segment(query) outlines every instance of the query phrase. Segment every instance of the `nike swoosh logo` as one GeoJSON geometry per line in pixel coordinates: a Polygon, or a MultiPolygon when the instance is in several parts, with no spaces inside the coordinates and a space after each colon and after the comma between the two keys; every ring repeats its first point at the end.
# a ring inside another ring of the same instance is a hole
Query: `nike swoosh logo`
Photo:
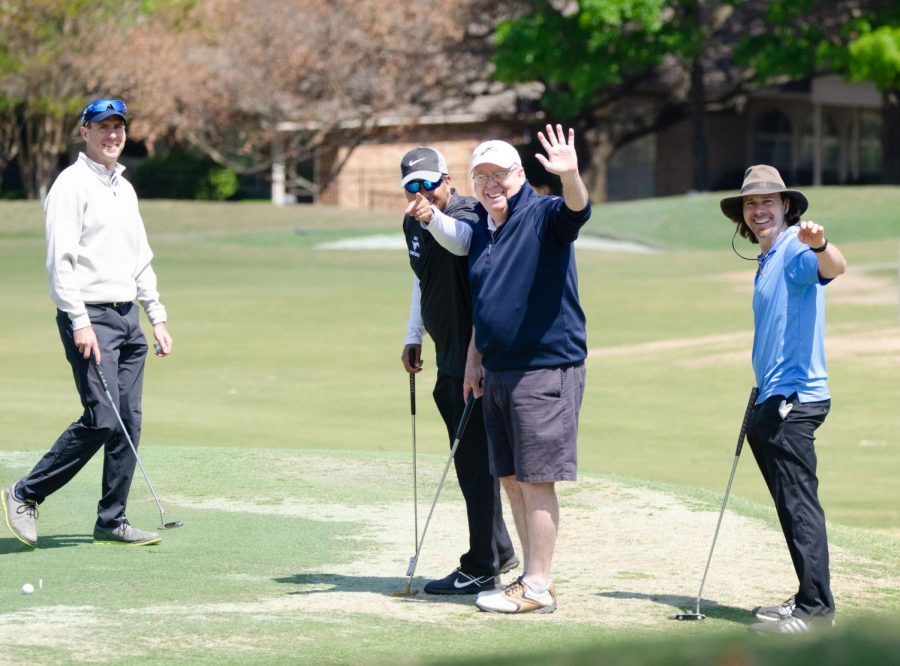
{"type": "Polygon", "coordinates": [[[454,587],[457,589],[462,589],[471,585],[479,582],[479,579],[470,579],[470,580],[462,582],[458,580],[454,580],[454,587]]]}
{"type": "Polygon", "coordinates": [[[421,158],[416,160],[408,162],[408,166],[413,167],[411,166],[415,166],[418,163],[428,158],[421,158]]]}

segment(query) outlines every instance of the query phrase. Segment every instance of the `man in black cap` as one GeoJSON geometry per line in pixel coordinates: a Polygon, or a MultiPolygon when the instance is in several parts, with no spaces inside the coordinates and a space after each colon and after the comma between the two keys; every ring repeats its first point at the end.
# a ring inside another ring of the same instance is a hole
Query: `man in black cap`
{"type": "Polygon", "coordinates": [[[141,329],[136,300],[140,301],[153,328],[157,356],[164,357],[171,353],[173,341],[166,327],[167,313],[159,299],[152,257],[134,189],[122,176],[123,166],[117,162],[126,140],[126,104],[119,99],[97,99],[82,110],[80,133],[86,149],[55,181],[45,202],[46,262],[52,300],[56,306],[57,327],[84,410],[83,415],[66,429],[30,473],[1,492],[6,525],[17,539],[33,549],[37,544],[37,506],[71,480],[101,447],[104,451],[101,493],[93,535],[95,543],[147,546],[160,542],[159,534],[137,529],[127,521],[125,510],[136,462],[103,387],[91,365],[96,363],[101,369],[134,446],[140,441],[143,374],[148,345],[141,329]]]}
{"type": "MultiPolygon", "coordinates": [[[[436,350],[437,378],[433,396],[452,442],[464,408],[463,383],[467,352],[472,331],[472,302],[469,290],[467,258],[453,255],[438,244],[416,219],[406,215],[403,224],[413,276],[409,323],[401,360],[407,372],[416,374],[422,370],[421,347],[423,329],[432,337],[436,350]]],[[[469,550],[460,557],[460,566],[444,578],[429,582],[423,589],[429,594],[473,594],[497,588],[499,575],[519,565],[502,516],[499,483],[490,471],[483,417],[480,399],[476,404],[454,458],[458,481],[466,503],[469,532],[469,550]]],[[[444,213],[473,225],[477,220],[474,198],[461,196],[453,188],[445,159],[436,149],[419,146],[405,154],[401,162],[401,184],[410,202],[419,193],[444,213]]]]}
{"type": "Polygon", "coordinates": [[[838,247],[827,239],[823,225],[801,219],[809,204],[803,193],[786,187],[778,171],[770,165],[756,165],[747,169],[740,194],[720,200],[721,212],[736,224],[736,232],[759,247],[753,297],[754,331],[752,362],[759,394],[748,420],[747,439],[775,505],[799,584],[797,592],[782,604],[756,607],[750,612],[762,622],[751,627],[757,631],[791,634],[808,632],[811,624],[833,625],[835,606],[830,586],[829,555],[824,512],[818,497],[817,459],[814,433],[825,420],[831,405],[824,346],[825,286],[846,270],[846,262],[838,247]]]}

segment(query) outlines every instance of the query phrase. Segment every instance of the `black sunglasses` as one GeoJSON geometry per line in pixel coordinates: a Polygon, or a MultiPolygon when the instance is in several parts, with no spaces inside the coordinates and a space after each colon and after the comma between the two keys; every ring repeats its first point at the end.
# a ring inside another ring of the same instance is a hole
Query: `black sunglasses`
{"type": "Polygon", "coordinates": [[[412,194],[418,193],[422,189],[429,192],[435,190],[441,185],[444,180],[442,176],[438,181],[418,180],[411,181],[404,185],[406,191],[412,194]]]}

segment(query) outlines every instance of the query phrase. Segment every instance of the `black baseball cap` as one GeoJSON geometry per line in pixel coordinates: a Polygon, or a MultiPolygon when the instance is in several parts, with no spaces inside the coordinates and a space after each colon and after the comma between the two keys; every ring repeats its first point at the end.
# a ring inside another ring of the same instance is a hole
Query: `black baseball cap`
{"type": "Polygon", "coordinates": [[[448,174],[448,170],[446,161],[440,152],[432,148],[420,146],[406,153],[401,160],[401,187],[414,180],[421,180],[436,182],[448,174]]]}

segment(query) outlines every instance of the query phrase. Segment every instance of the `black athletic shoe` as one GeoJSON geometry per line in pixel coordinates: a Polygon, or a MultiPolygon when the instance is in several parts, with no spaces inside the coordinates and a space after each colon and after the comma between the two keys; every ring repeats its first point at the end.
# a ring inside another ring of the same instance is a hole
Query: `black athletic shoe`
{"type": "Polygon", "coordinates": [[[792,596],[779,605],[767,606],[757,606],[750,612],[759,620],[764,621],[777,622],[791,617],[796,606],[795,601],[795,596],[792,596]]]}
{"type": "Polygon", "coordinates": [[[497,585],[496,577],[492,576],[475,577],[467,574],[458,568],[444,578],[431,581],[424,586],[424,591],[429,594],[442,595],[459,595],[476,594],[483,591],[496,589],[497,585]]]}
{"type": "Polygon", "coordinates": [[[506,573],[516,568],[520,565],[520,560],[513,554],[509,559],[504,562],[500,564],[499,573],[502,574],[506,573]]]}

